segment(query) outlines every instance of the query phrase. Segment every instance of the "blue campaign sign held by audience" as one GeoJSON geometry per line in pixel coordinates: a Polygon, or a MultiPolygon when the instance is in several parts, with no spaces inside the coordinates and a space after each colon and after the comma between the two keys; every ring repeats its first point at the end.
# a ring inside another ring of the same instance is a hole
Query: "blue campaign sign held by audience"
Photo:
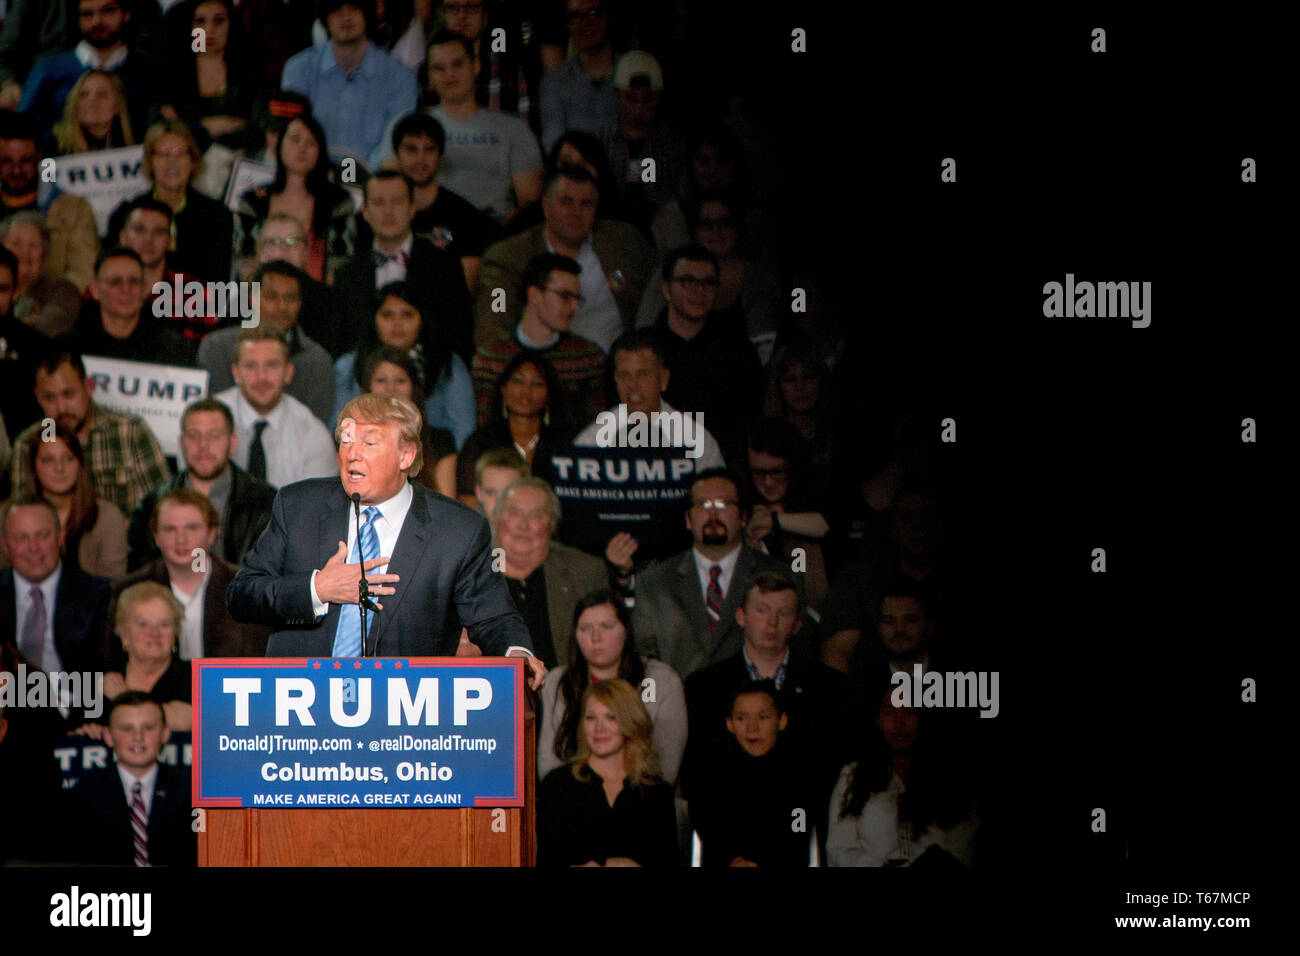
{"type": "Polygon", "coordinates": [[[209,659],[194,661],[193,797],[199,807],[515,807],[523,805],[523,662],[518,659],[209,659]]]}

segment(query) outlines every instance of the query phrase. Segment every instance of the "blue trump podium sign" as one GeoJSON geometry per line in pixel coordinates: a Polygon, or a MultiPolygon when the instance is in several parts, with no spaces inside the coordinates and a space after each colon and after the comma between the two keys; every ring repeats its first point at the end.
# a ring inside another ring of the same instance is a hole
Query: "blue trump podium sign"
{"type": "Polygon", "coordinates": [[[198,807],[270,808],[333,807],[521,807],[524,802],[523,720],[524,666],[522,660],[437,658],[297,659],[197,659],[192,668],[194,715],[192,742],[193,802],[198,807]]]}

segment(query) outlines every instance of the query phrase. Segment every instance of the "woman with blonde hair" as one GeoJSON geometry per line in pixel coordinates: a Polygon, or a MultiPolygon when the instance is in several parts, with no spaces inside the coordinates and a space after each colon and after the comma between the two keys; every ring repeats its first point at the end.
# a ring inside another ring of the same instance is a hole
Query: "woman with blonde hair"
{"type": "Polygon", "coordinates": [[[131,146],[136,142],[132,131],[124,84],[118,76],[108,71],[92,69],[82,74],[72,88],[65,103],[62,119],[54,125],[52,132],[57,155],[66,155],[131,146]]]}
{"type": "Polygon", "coordinates": [[[658,756],[652,741],[652,723],[637,689],[619,677],[590,682],[581,700],[582,723],[577,749],[569,763],[549,772],[538,790],[538,866],[672,866],[676,855],[676,819],[673,788],[660,777],[658,756]]]}

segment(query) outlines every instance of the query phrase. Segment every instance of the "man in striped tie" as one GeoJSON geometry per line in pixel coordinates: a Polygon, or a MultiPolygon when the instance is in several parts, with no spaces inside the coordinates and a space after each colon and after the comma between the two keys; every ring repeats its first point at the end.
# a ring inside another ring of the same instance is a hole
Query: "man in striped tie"
{"type": "Polygon", "coordinates": [[[74,792],[76,806],[73,844],[68,851],[70,860],[117,865],[154,866],[193,866],[196,862],[196,839],[191,827],[189,768],[159,764],[159,755],[170,734],[162,707],[144,691],[126,691],[109,703],[105,741],[113,748],[117,765],[92,771],[79,782],[74,792]]]}

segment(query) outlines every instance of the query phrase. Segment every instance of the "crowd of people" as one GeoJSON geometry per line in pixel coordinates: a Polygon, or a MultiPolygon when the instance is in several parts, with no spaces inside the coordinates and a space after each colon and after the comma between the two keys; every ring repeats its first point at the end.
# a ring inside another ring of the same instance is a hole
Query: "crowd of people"
{"type": "MultiPolygon", "coordinates": [[[[191,729],[189,662],[200,657],[265,655],[271,628],[235,618],[225,591],[270,519],[277,490],[302,479],[338,476],[337,419],[364,392],[404,398],[423,414],[420,466],[409,478],[487,518],[513,601],[548,672],[539,699],[537,832],[539,865],[976,866],[982,844],[978,720],[896,705],[891,675],[983,663],[965,629],[945,535],[946,482],[937,429],[895,402],[864,410],[862,342],[834,291],[782,229],[758,135],[725,95],[697,95],[660,3],[615,0],[11,0],[0,41],[0,667],[103,673],[110,703],[96,720],[69,708],[0,708],[0,857],[153,865],[194,863],[184,771],[157,761],[169,735],[191,729]],[[681,512],[652,544],[623,529],[598,546],[565,537],[552,457],[558,449],[599,446],[597,415],[622,405],[629,412],[700,415],[705,430],[682,489],[681,512]],[[152,425],[99,402],[90,356],[207,370],[208,394],[184,408],[174,457],[165,454],[152,425]],[[112,210],[102,234],[90,205],[47,174],[64,156],[142,143],[146,190],[112,210]],[[62,794],[51,747],[68,732],[104,741],[117,759],[62,794]],[[207,294],[196,310],[173,296],[177,279],[258,284],[251,323],[207,294]],[[225,170],[239,156],[275,169],[269,181],[226,199],[225,170]]],[[[444,654],[479,653],[463,632],[448,630],[444,654]]]]}

